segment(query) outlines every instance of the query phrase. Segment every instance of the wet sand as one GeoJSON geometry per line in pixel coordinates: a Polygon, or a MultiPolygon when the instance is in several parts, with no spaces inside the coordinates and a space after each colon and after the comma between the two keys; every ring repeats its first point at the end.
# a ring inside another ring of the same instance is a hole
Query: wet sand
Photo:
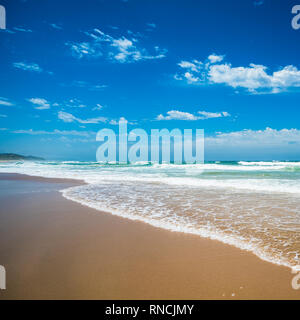
{"type": "Polygon", "coordinates": [[[7,278],[7,290],[0,290],[0,299],[300,299],[300,290],[291,289],[291,281],[294,276],[288,268],[275,265],[261,260],[252,254],[214,240],[204,239],[198,236],[172,232],[88,208],[63,198],[59,190],[74,185],[79,185],[79,181],[37,178],[12,174],[0,174],[0,264],[6,268],[7,278]]]}

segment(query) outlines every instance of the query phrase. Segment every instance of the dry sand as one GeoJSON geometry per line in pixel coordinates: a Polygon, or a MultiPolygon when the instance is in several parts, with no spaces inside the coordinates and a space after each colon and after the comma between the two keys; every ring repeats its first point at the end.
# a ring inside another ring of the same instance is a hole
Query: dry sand
{"type": "Polygon", "coordinates": [[[204,239],[198,236],[172,232],[91,209],[63,198],[58,190],[79,183],[54,179],[35,178],[18,175],[6,175],[0,175],[2,183],[15,181],[21,189],[30,183],[30,187],[34,192],[1,195],[0,218],[0,264],[5,266],[7,274],[7,290],[0,290],[0,299],[300,299],[300,290],[291,289],[291,281],[294,276],[288,268],[275,265],[261,260],[252,254],[214,240],[204,239]]]}

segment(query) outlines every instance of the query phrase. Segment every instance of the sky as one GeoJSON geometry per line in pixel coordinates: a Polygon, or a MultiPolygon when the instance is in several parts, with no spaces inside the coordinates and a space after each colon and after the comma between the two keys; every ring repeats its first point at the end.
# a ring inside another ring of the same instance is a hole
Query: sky
{"type": "Polygon", "coordinates": [[[300,1],[274,0],[193,0],[75,0],[0,0],[0,4],[6,8],[6,30],[0,30],[0,151],[40,156],[50,160],[95,160],[97,147],[96,133],[103,128],[110,128],[118,132],[118,120],[125,118],[128,122],[128,129],[143,128],[148,132],[152,129],[205,129],[205,160],[300,160],[300,30],[293,29],[291,22],[295,15],[292,10],[300,1]]]}

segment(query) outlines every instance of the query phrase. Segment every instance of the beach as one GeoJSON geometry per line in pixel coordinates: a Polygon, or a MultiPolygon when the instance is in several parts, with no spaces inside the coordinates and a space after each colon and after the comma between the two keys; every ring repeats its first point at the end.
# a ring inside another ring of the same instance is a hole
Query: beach
{"type": "Polygon", "coordinates": [[[0,264],[6,268],[7,278],[7,290],[0,290],[0,299],[300,299],[300,291],[290,287],[293,276],[290,268],[264,261],[252,253],[218,241],[204,238],[197,235],[175,232],[152,226],[144,222],[132,220],[90,208],[64,198],[60,190],[82,184],[81,181],[52,179],[13,174],[0,174],[1,197],[0,220],[0,264]]]}

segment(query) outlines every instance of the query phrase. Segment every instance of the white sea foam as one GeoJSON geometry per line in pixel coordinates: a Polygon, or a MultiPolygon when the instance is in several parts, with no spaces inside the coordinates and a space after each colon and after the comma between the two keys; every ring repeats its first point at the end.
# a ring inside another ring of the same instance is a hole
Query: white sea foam
{"type": "Polygon", "coordinates": [[[261,161],[257,162],[245,161],[239,161],[238,164],[245,166],[256,166],[263,167],[261,166],[276,167],[287,167],[293,166],[300,167],[300,162],[291,162],[287,161],[285,162],[275,161],[267,162],[261,161]]]}
{"type": "Polygon", "coordinates": [[[300,240],[298,235],[300,230],[299,215],[297,211],[300,207],[300,203],[297,198],[289,199],[291,205],[288,209],[284,206],[286,202],[278,200],[275,204],[270,194],[257,199],[257,196],[233,195],[229,192],[222,194],[211,191],[200,193],[196,190],[190,192],[177,187],[159,187],[151,184],[135,183],[111,183],[109,184],[95,184],[71,188],[61,191],[66,198],[98,210],[107,212],[133,220],[143,221],[154,226],[173,231],[194,234],[220,241],[254,253],[263,260],[295,268],[300,265],[299,250],[294,251],[300,240]],[[284,217],[277,216],[280,209],[285,213],[284,217]],[[270,205],[272,210],[265,210],[266,205],[270,205]],[[289,232],[290,237],[286,238],[283,233],[289,232]],[[271,215],[273,210],[275,214],[271,215]]]}
{"type": "Polygon", "coordinates": [[[218,240],[252,252],[262,259],[294,268],[300,264],[300,202],[299,198],[300,182],[300,162],[265,162],[213,163],[190,165],[156,164],[139,163],[134,165],[116,165],[93,162],[70,161],[58,162],[0,162],[0,172],[17,173],[50,178],[63,178],[83,180],[88,185],[63,190],[63,195],[67,198],[98,210],[102,210],[134,220],[140,220],[155,226],[174,231],[196,234],[218,240]]]}
{"type": "Polygon", "coordinates": [[[50,178],[64,178],[82,180],[88,183],[93,183],[109,181],[138,181],[147,183],[152,182],[189,187],[229,189],[256,192],[268,192],[300,194],[300,179],[292,179],[292,177],[283,175],[277,176],[268,175],[268,170],[264,173],[259,172],[262,166],[255,166],[255,169],[248,166],[235,165],[216,165],[212,164],[198,165],[178,165],[166,164],[150,166],[108,166],[94,162],[76,162],[49,163],[45,164],[25,162],[21,162],[14,164],[0,164],[0,172],[12,172],[50,178]],[[253,171],[258,171],[259,175],[255,175],[253,171]],[[250,175],[243,175],[248,172],[250,175]]]}

